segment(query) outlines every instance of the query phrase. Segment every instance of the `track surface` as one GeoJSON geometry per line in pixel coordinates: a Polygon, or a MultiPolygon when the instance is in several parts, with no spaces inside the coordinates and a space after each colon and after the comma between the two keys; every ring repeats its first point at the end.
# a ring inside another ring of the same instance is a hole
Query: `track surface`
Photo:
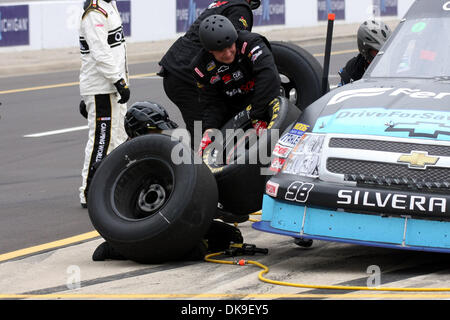
{"type": "MultiPolygon", "coordinates": [[[[0,180],[0,255],[13,251],[93,231],[87,212],[79,206],[78,190],[81,180],[80,173],[87,134],[86,129],[36,137],[24,137],[28,135],[85,126],[86,122],[79,114],[78,70],[73,71],[5,78],[0,78],[0,180]],[[28,88],[50,86],[36,90],[28,88]]],[[[270,248],[271,255],[254,259],[277,268],[269,277],[284,281],[359,286],[367,286],[369,266],[376,265],[381,270],[381,286],[440,287],[450,287],[447,268],[450,258],[446,255],[381,249],[316,241],[312,248],[304,249],[293,244],[292,239],[258,232],[252,229],[248,221],[241,226],[247,242],[270,248]]],[[[328,291],[269,286],[258,281],[254,267],[236,273],[236,267],[230,266],[209,265],[209,269],[215,278],[213,283],[222,284],[219,290],[207,289],[209,285],[195,284],[196,279],[203,277],[204,265],[137,266],[130,262],[111,262],[115,270],[105,273],[98,267],[82,283],[83,292],[111,292],[105,284],[116,281],[114,293],[136,292],[135,288],[124,280],[145,278],[146,283],[155,283],[140,291],[147,293],[185,293],[184,280],[179,283],[162,284],[160,272],[164,272],[164,278],[187,276],[186,282],[194,283],[189,292],[239,292],[244,295],[253,293],[292,294],[342,294],[342,291],[328,291]],[[221,273],[213,274],[220,267],[221,273]]],[[[173,120],[183,125],[179,111],[165,96],[160,77],[139,77],[132,80],[130,85],[132,93],[130,104],[137,101],[152,100],[165,106],[173,120]]],[[[68,248],[72,258],[68,261],[57,253],[40,255],[30,262],[36,272],[44,266],[33,265],[33,260],[40,261],[46,260],[63,273],[71,264],[84,265],[93,268],[90,256],[95,247],[102,240],[95,240],[79,246],[68,248]]],[[[0,293],[44,293],[55,294],[67,291],[67,287],[60,281],[25,281],[28,285],[19,285],[12,290],[4,277],[0,282],[0,293]]],[[[356,41],[352,39],[334,42],[330,71],[330,83],[335,86],[338,81],[337,72],[347,60],[356,55],[356,41]]],[[[157,71],[157,62],[150,62],[130,65],[131,75],[151,74],[157,71]]],[[[320,44],[300,44],[322,63],[324,46],[320,44]]],[[[0,274],[17,273],[14,262],[0,263],[0,274]]]]}

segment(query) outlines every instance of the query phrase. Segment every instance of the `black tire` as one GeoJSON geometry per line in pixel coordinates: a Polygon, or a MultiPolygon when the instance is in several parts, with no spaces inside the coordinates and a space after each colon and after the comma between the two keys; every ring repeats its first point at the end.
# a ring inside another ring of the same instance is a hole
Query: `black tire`
{"type": "Polygon", "coordinates": [[[183,259],[201,240],[206,233],[216,211],[218,199],[216,182],[210,171],[189,148],[165,135],[159,134],[150,134],[135,138],[124,143],[114,150],[103,160],[94,177],[88,195],[88,209],[90,218],[95,228],[115,250],[128,259],[143,263],[159,263],[183,259]],[[175,164],[170,160],[174,147],[190,153],[191,164],[175,164]]]}
{"type": "Polygon", "coordinates": [[[281,77],[284,94],[290,101],[302,110],[322,96],[322,86],[323,68],[315,57],[307,51],[297,45],[288,42],[270,41],[275,62],[281,77]]]}
{"type": "Polygon", "coordinates": [[[284,97],[279,97],[280,105],[278,116],[273,122],[271,129],[265,131],[268,133],[256,139],[255,130],[245,130],[249,128],[242,128],[250,139],[246,140],[245,149],[241,149],[236,158],[233,152],[226,152],[233,149],[236,145],[236,136],[243,137],[242,135],[226,135],[226,130],[234,127],[233,119],[227,122],[221,129],[221,133],[225,137],[223,145],[212,144],[204,150],[203,160],[213,173],[216,180],[219,193],[219,203],[223,206],[223,210],[231,212],[236,215],[247,215],[256,212],[262,208],[262,201],[265,188],[265,184],[267,176],[264,171],[270,164],[270,159],[271,153],[278,139],[283,131],[299,117],[301,111],[293,105],[284,97]],[[266,149],[263,152],[264,158],[260,157],[260,149],[262,146],[266,149]]]}

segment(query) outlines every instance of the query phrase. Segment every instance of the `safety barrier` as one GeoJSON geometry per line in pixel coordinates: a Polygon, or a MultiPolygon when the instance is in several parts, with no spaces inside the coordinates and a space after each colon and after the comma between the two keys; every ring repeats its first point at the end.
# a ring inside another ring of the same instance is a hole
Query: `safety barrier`
{"type": "MultiPolygon", "coordinates": [[[[84,0],[54,0],[52,1],[40,1],[8,2],[0,4],[0,52],[8,50],[32,50],[61,48],[78,46],[78,29],[84,0]]],[[[336,23],[356,23],[373,16],[378,17],[398,18],[404,15],[414,0],[263,0],[260,8],[254,12],[255,18],[255,30],[266,30],[318,26],[326,23],[327,12],[331,11],[336,14],[336,23]]],[[[197,15],[209,4],[211,0],[117,0],[124,24],[125,33],[129,42],[144,42],[173,39],[183,33],[197,15]]]]}

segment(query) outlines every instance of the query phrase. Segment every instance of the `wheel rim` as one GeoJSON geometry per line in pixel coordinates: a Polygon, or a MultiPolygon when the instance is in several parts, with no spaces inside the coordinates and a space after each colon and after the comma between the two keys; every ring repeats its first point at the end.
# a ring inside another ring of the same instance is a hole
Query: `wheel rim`
{"type": "Polygon", "coordinates": [[[280,90],[280,94],[285,97],[292,103],[298,106],[299,98],[300,94],[297,90],[297,87],[294,81],[289,78],[289,77],[285,75],[280,73],[281,86],[280,90]]]}
{"type": "Polygon", "coordinates": [[[147,190],[141,190],[138,198],[137,205],[139,209],[145,212],[152,212],[159,209],[165,203],[166,197],[166,192],[163,186],[156,184],[151,184],[147,190]]]}
{"type": "Polygon", "coordinates": [[[155,158],[146,158],[134,162],[125,168],[118,176],[113,186],[111,193],[111,202],[114,213],[123,219],[131,221],[136,221],[149,218],[161,210],[167,203],[170,199],[174,186],[174,174],[170,165],[165,162],[155,158]]]}

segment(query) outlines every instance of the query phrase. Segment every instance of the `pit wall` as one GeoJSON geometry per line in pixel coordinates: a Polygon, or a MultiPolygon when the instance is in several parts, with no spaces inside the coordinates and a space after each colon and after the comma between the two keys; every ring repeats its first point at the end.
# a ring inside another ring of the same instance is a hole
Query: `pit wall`
{"type": "MultiPolygon", "coordinates": [[[[78,29],[84,0],[63,0],[61,1],[37,1],[6,3],[0,4],[0,52],[19,50],[34,50],[64,48],[78,46],[78,29]]],[[[402,18],[414,0],[262,0],[262,6],[254,12],[255,16],[255,25],[254,32],[286,28],[314,27],[326,24],[327,13],[332,12],[336,14],[336,24],[346,24],[357,23],[372,17],[391,20],[402,18]]],[[[210,0],[122,0],[117,1],[124,23],[126,37],[128,42],[145,42],[174,39],[182,34],[193,20],[210,2],[210,0]]]]}

